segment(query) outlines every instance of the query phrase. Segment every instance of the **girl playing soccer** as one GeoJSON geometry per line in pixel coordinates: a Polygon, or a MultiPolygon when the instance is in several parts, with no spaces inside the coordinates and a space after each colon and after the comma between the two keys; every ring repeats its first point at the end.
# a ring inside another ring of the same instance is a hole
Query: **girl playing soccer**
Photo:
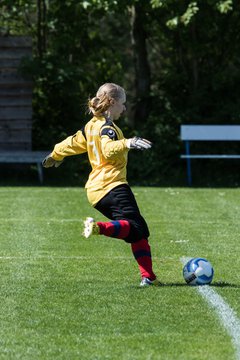
{"type": "Polygon", "coordinates": [[[144,219],[141,215],[134,196],[127,182],[126,176],[126,172],[128,152],[131,149],[143,150],[150,149],[152,145],[150,141],[137,137],[128,139],[124,138],[122,131],[115,123],[125,110],[126,95],[124,89],[118,85],[111,83],[106,83],[99,88],[95,97],[90,100],[88,104],[93,117],[85,126],[74,135],[55,145],[54,150],[43,161],[43,166],[47,168],[60,165],[64,158],[68,156],[81,154],[87,152],[92,169],[85,187],[86,187],[89,202],[99,211],[105,216],[111,220],[106,222],[96,222],[93,218],[89,217],[84,221],[84,228],[83,235],[87,238],[93,235],[104,235],[110,237],[121,239],[131,244],[131,248],[134,256],[138,264],[142,280],[140,286],[160,285],[159,281],[154,273],[152,268],[151,251],[148,241],[149,233],[148,227],[144,219]]]}

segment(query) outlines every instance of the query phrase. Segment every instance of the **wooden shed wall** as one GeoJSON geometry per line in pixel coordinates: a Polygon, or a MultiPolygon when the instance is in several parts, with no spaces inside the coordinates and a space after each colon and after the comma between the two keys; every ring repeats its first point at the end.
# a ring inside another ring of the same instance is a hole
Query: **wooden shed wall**
{"type": "Polygon", "coordinates": [[[32,82],[28,79],[24,79],[19,73],[19,66],[23,57],[31,56],[32,52],[32,42],[30,37],[0,37],[0,150],[31,150],[32,144],[31,136],[32,130],[32,82]]]}

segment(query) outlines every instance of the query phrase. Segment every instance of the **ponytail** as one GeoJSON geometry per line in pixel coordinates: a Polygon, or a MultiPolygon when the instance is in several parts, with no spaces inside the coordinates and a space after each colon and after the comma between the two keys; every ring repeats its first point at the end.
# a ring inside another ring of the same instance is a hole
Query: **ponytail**
{"type": "Polygon", "coordinates": [[[106,112],[113,102],[115,100],[119,100],[125,93],[124,89],[118,85],[113,83],[104,83],[98,90],[96,96],[91,99],[88,100],[88,103],[89,111],[93,113],[93,115],[97,116],[101,116],[106,112]]]}

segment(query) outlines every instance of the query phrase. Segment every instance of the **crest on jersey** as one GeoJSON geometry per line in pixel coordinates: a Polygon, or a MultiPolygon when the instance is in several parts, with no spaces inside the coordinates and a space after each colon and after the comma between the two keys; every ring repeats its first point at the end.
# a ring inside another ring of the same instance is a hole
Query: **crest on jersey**
{"type": "Polygon", "coordinates": [[[117,135],[114,129],[110,128],[106,128],[102,130],[101,135],[101,136],[106,135],[110,138],[110,139],[115,140],[117,139],[117,135]]]}

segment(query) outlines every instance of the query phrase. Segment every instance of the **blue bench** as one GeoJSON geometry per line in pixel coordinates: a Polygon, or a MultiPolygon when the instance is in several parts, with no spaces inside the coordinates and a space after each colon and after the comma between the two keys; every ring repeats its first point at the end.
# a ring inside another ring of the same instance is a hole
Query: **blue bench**
{"type": "Polygon", "coordinates": [[[181,155],[181,158],[187,160],[187,181],[189,186],[193,185],[192,184],[191,163],[191,159],[239,159],[240,155],[232,154],[203,154],[205,153],[197,154],[190,154],[190,142],[197,141],[240,141],[240,125],[181,125],[180,136],[181,136],[181,140],[185,142],[185,154],[181,155]]]}
{"type": "Polygon", "coordinates": [[[43,174],[42,161],[49,153],[49,151],[25,151],[21,150],[17,151],[4,151],[4,150],[0,152],[0,163],[5,163],[10,164],[8,163],[19,164],[35,164],[37,165],[38,175],[39,180],[42,185],[43,181],[43,174]]]}

